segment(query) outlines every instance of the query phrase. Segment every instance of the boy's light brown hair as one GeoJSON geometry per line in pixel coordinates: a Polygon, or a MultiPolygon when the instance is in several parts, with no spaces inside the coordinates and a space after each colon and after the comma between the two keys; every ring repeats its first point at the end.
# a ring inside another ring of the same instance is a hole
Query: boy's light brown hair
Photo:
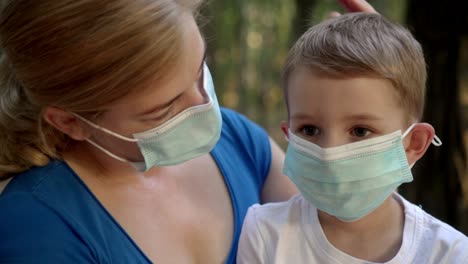
{"type": "Polygon", "coordinates": [[[390,22],[381,15],[364,13],[350,13],[323,22],[312,27],[299,38],[289,53],[283,71],[283,80],[284,94],[288,106],[288,80],[292,72],[299,67],[305,67],[334,78],[371,77],[381,78],[389,80],[397,90],[401,105],[407,114],[407,122],[415,122],[422,118],[424,105],[426,74],[426,66],[421,46],[408,30],[397,24],[390,22]]]}

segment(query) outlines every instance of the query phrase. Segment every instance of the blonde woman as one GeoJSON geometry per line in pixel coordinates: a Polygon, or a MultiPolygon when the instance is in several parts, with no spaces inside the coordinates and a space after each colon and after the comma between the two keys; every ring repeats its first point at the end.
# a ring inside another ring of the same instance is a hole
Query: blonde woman
{"type": "MultiPolygon", "coordinates": [[[[206,45],[195,22],[196,12],[201,0],[49,0],[6,0],[0,15],[0,42],[2,50],[0,78],[0,176],[10,180],[0,197],[0,263],[234,263],[239,234],[247,208],[254,203],[286,200],[297,190],[281,173],[284,154],[262,129],[238,113],[219,107],[209,70],[204,61],[206,45]]],[[[360,8],[371,8],[364,1],[349,1],[360,8]]]]}

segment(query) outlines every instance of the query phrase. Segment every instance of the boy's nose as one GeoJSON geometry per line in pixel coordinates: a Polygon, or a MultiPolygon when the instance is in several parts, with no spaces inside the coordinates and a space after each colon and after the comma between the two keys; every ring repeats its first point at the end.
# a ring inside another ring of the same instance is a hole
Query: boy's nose
{"type": "Polygon", "coordinates": [[[346,144],[346,137],[343,137],[343,135],[338,135],[338,133],[324,133],[324,134],[319,141],[318,144],[321,148],[329,148],[338,146],[346,144]]]}

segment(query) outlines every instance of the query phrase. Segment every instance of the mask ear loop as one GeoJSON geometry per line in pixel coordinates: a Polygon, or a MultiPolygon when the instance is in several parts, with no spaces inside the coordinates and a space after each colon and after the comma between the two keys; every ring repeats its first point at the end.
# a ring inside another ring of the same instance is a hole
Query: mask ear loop
{"type": "Polygon", "coordinates": [[[95,124],[88,120],[84,118],[77,114],[73,113],[72,113],[73,115],[84,122],[92,127],[107,133],[109,134],[125,141],[132,142],[138,142],[138,139],[130,138],[123,136],[107,129],[95,124]]]}
{"type": "Polygon", "coordinates": [[[402,138],[403,139],[408,135],[417,123],[414,123],[403,133],[402,138]]]}
{"type": "Polygon", "coordinates": [[[432,141],[432,144],[435,146],[441,146],[442,144],[442,142],[437,135],[434,135],[434,137],[432,141]]]}
{"type": "Polygon", "coordinates": [[[106,154],[113,158],[122,162],[131,162],[127,160],[112,153],[106,149],[99,145],[93,141],[88,139],[85,140],[106,154]]]}
{"type": "MultiPolygon", "coordinates": [[[[440,138],[436,135],[435,134],[431,142],[434,146],[441,146],[442,144],[442,140],[441,142],[440,138]]],[[[403,132],[402,139],[406,137],[411,131],[417,123],[413,123],[404,133],[403,132]]]]}
{"type": "MultiPolygon", "coordinates": [[[[434,137],[431,142],[434,146],[440,146],[442,145],[442,141],[440,139],[437,135],[434,135],[434,137]]],[[[413,123],[404,133],[403,132],[402,139],[406,137],[411,131],[417,123],[413,123]]],[[[416,164],[414,163],[410,165],[410,170],[416,164]]]]}
{"type": "MultiPolygon", "coordinates": [[[[129,138],[125,137],[107,129],[99,126],[93,123],[77,114],[73,113],[72,112],[73,115],[84,122],[92,127],[100,130],[116,137],[125,141],[134,142],[138,142],[138,140],[137,139],[129,138]]],[[[86,139],[86,141],[106,154],[113,158],[122,162],[131,162],[127,160],[112,153],[98,144],[93,141],[89,139],[86,139]]]]}

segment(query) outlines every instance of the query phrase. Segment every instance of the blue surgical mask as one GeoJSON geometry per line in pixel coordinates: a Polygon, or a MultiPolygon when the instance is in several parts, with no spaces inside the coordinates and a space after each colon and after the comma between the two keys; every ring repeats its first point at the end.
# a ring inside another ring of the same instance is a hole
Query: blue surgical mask
{"type": "MultiPolygon", "coordinates": [[[[403,135],[398,131],[383,136],[330,148],[322,148],[293,134],[289,130],[289,142],[284,165],[284,174],[290,177],[300,191],[303,197],[317,208],[346,222],[356,221],[370,213],[380,206],[401,183],[411,182],[413,179],[402,141],[415,125],[413,124],[403,135]]],[[[432,143],[437,146],[442,144],[436,136],[432,143]]]]}
{"type": "Polygon", "coordinates": [[[207,66],[204,64],[203,75],[203,85],[209,99],[208,103],[191,107],[186,109],[158,127],[142,132],[133,134],[133,138],[126,137],[99,126],[77,115],[76,116],[91,126],[125,141],[132,142],[136,142],[144,158],[144,162],[131,162],[126,159],[116,155],[89,139],[86,140],[91,144],[110,156],[118,160],[131,163],[138,171],[146,171],[155,166],[166,166],[179,164],[191,159],[201,156],[210,152],[217,142],[221,134],[222,118],[211,75],[207,66]]]}

